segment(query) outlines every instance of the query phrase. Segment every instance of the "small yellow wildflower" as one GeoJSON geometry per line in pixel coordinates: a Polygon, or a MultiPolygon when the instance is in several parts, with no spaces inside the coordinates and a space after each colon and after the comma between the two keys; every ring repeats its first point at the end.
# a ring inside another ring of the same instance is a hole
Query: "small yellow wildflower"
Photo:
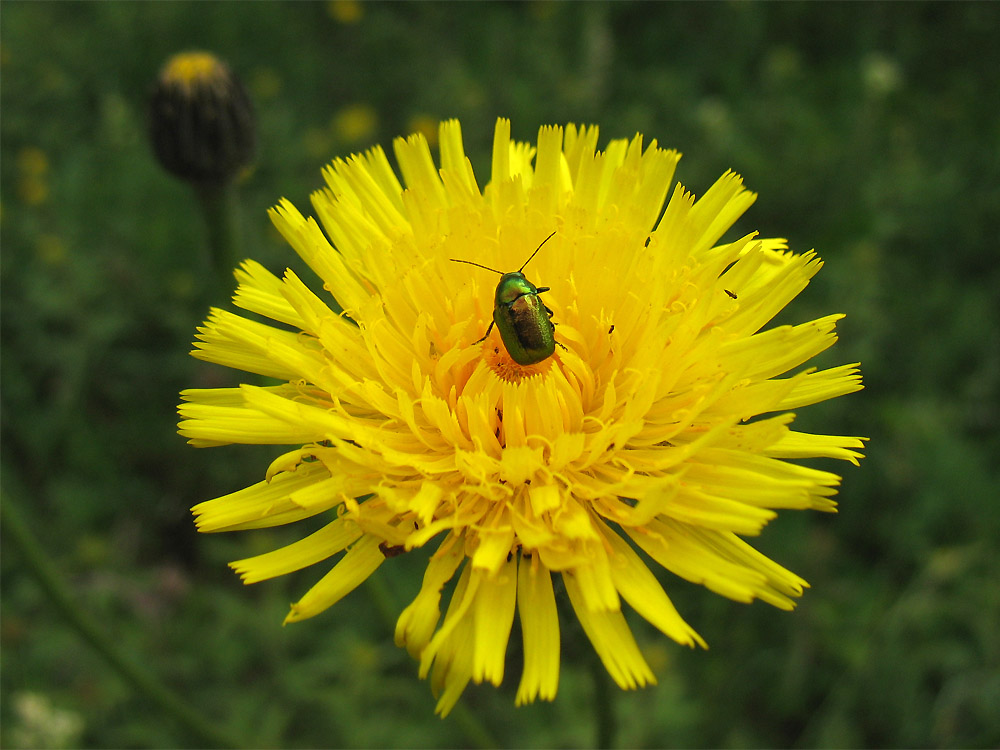
{"type": "Polygon", "coordinates": [[[49,160],[45,151],[37,147],[30,146],[23,148],[18,152],[16,160],[19,178],[17,188],[18,195],[25,204],[35,206],[45,203],[49,196],[49,189],[47,177],[49,170],[49,160]]]}
{"type": "Polygon", "coordinates": [[[407,125],[407,129],[412,133],[418,133],[424,136],[430,146],[434,149],[438,144],[438,138],[439,122],[437,119],[425,114],[417,114],[409,118],[407,125]]]}
{"type": "Polygon", "coordinates": [[[370,137],[374,132],[377,125],[377,116],[375,110],[371,105],[364,103],[358,103],[343,108],[336,113],[331,121],[332,132],[345,143],[356,143],[370,137]]]}
{"type": "Polygon", "coordinates": [[[680,154],[634,138],[597,151],[597,128],[542,127],[535,146],[511,141],[509,121],[497,122],[490,182],[481,190],[464,150],[457,120],[440,125],[440,169],[420,134],[393,143],[405,190],[379,147],[325,168],[326,188],[312,195],[318,223],[284,200],[270,212],[274,224],[323,282],[327,296],[317,296],[289,269],[280,280],[253,260],[242,263],[235,304],[285,325],[280,329],[216,308],[199,333],[195,357],[284,381],[281,385],[184,391],[179,432],[197,446],[248,443],[296,446],[271,464],[262,482],[194,507],[201,532],[262,528],[329,513],[328,525],[287,547],[231,564],[247,583],[262,581],[347,553],[290,609],[289,623],[317,615],[354,589],[389,557],[436,542],[419,592],[397,621],[396,641],[418,659],[446,715],[470,681],[499,684],[515,612],[522,623],[524,666],[516,702],[555,697],[561,644],[552,573],[557,573],[586,634],[617,685],[630,689],[656,681],[623,617],[622,599],[670,638],[689,646],[705,644],[676,611],[647,561],[740,602],[758,599],[789,610],[807,583],[748,546],[740,536],[757,535],[779,507],[833,511],[838,475],[783,461],[820,455],[857,463],[862,439],[796,432],[790,410],[861,389],[857,364],[785,375],[834,343],[836,316],[760,331],[805,286],[822,265],[814,253],[793,254],[782,240],[746,236],[720,245],[719,240],[755,199],[735,174],[727,173],[699,200],[671,181],[680,154]],[[496,326],[487,337],[497,276],[450,260],[465,259],[503,271],[518,269],[544,238],[555,232],[523,272],[545,292],[559,346],[543,362],[523,367],[510,359],[496,326]],[[442,622],[442,588],[457,575],[457,582],[442,622]]]}
{"type": "Polygon", "coordinates": [[[330,0],[327,4],[327,11],[330,17],[336,21],[343,24],[356,24],[363,18],[364,12],[363,4],[357,0],[330,0]]]}
{"type": "Polygon", "coordinates": [[[49,161],[46,152],[40,148],[32,146],[22,148],[18,153],[16,161],[19,172],[22,177],[43,177],[49,172],[49,161]]]}

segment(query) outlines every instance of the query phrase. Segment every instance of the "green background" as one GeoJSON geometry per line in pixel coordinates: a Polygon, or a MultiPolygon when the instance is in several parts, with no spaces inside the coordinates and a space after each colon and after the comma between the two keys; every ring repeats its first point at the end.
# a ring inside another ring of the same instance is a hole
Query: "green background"
{"type": "MultiPolygon", "coordinates": [[[[1000,132],[998,120],[1000,4],[843,4],[365,4],[353,20],[328,4],[220,3],[7,3],[0,15],[2,91],[2,475],[4,496],[16,500],[78,601],[127,652],[219,726],[256,747],[453,747],[480,743],[476,721],[502,746],[592,747],[595,694],[584,645],[565,644],[559,698],[552,704],[512,707],[520,669],[515,636],[503,688],[469,686],[458,717],[441,722],[413,661],[393,644],[391,618],[416,593],[421,568],[410,554],[390,560],[377,574],[382,591],[365,586],[315,620],[281,628],[286,609],[323,571],[318,568],[245,589],[224,564],[299,537],[297,529],[198,537],[188,507],[258,480],[275,448],[194,450],[175,434],[177,392],[184,387],[236,384],[238,376],[187,357],[195,326],[221,297],[211,288],[203,225],[191,190],[157,168],[145,138],[145,100],[163,60],[180,49],[205,48],[227,60],[248,85],[258,110],[260,148],[256,168],[240,183],[243,252],[275,270],[302,265],[271,229],[264,210],[285,195],[305,211],[324,162],[400,135],[427,118],[459,117],[481,186],[487,178],[492,127],[498,114],[512,118],[514,137],[533,140],[541,123],[595,122],[602,140],[642,133],[684,153],[677,177],[699,195],[728,167],[741,173],[760,199],[738,226],[819,251],[827,266],[781,319],[794,322],[842,311],[841,342],[818,365],[862,361],[866,391],[800,412],[803,430],[872,437],[862,468],[816,461],[845,475],[838,516],[785,512],[755,543],[813,584],[793,614],[731,602],[680,580],[663,578],[680,611],[711,645],[709,652],[685,650],[630,618],[660,685],[635,693],[614,693],[619,745],[631,747],[994,747],[1000,744],[1000,516],[998,508],[1000,132]]],[[[6,537],[2,557],[2,745],[195,748],[202,742],[124,683],[65,625],[6,537]],[[22,705],[31,693],[80,723],[60,735],[34,728],[22,705]]]]}

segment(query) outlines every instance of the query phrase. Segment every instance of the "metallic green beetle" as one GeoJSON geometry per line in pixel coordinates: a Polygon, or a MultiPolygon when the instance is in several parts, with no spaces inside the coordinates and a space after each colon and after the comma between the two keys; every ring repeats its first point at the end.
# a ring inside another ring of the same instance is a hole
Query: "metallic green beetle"
{"type": "Polygon", "coordinates": [[[471,261],[450,259],[455,262],[470,264],[500,274],[501,278],[496,288],[493,318],[484,337],[475,343],[479,343],[487,338],[496,324],[507,352],[515,362],[521,365],[530,365],[543,361],[554,353],[556,342],[554,338],[554,325],[551,321],[552,311],[543,304],[539,297],[541,293],[549,291],[550,287],[537,287],[524,276],[523,269],[541,248],[557,232],[552,232],[538,247],[517,271],[504,273],[471,261]]]}

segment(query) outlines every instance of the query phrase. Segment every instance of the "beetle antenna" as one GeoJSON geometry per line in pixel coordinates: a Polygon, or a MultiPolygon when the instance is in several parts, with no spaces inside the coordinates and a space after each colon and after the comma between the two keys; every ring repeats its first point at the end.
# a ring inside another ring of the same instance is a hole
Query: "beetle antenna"
{"type": "Polygon", "coordinates": [[[537,253],[541,248],[549,239],[557,233],[554,230],[549,236],[545,238],[531,255],[525,262],[518,271],[519,274],[523,269],[537,253]]]}
{"type": "Polygon", "coordinates": [[[486,266],[481,264],[466,260],[454,259],[449,259],[450,261],[455,262],[469,264],[498,274],[503,276],[503,272],[497,270],[486,266]]]}

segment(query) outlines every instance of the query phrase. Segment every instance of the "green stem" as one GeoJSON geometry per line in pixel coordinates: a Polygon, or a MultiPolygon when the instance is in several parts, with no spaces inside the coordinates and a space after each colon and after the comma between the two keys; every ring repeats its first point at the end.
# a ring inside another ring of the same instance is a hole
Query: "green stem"
{"type": "Polygon", "coordinates": [[[238,748],[250,745],[221,730],[118,649],[107,630],[81,609],[25,521],[15,502],[6,491],[0,503],[0,519],[4,533],[20,554],[57,610],[112,668],[142,694],[175,720],[206,746],[225,748],[231,747],[238,748]]]}
{"type": "Polygon", "coordinates": [[[603,749],[612,748],[615,743],[617,731],[617,723],[614,704],[616,693],[612,685],[611,679],[604,665],[596,653],[592,653],[590,668],[594,686],[593,700],[596,725],[596,747],[603,749]]]}
{"type": "Polygon", "coordinates": [[[209,244],[210,259],[216,287],[222,294],[224,299],[231,297],[234,287],[233,271],[238,262],[240,254],[240,240],[237,210],[236,191],[232,182],[200,184],[196,186],[196,191],[205,220],[209,244]]]}
{"type": "Polygon", "coordinates": [[[484,750],[491,750],[502,747],[482,722],[480,718],[460,702],[453,709],[450,715],[461,727],[470,746],[484,750]]]}

